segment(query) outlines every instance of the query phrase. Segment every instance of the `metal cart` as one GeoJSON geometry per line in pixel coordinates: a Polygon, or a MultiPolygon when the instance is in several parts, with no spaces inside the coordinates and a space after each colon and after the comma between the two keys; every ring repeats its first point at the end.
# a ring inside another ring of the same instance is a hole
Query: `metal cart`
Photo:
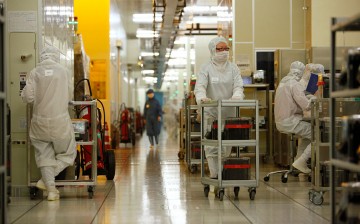
{"type": "Polygon", "coordinates": [[[185,128],[186,136],[186,151],[185,156],[189,171],[193,173],[197,171],[198,165],[200,165],[200,151],[201,153],[200,147],[201,149],[200,138],[201,133],[200,130],[200,123],[196,123],[196,118],[197,114],[196,110],[200,107],[196,105],[190,105],[186,107],[186,124],[185,128]]]}
{"type": "Polygon", "coordinates": [[[201,182],[204,186],[204,193],[205,197],[208,197],[211,185],[218,188],[216,194],[222,202],[224,195],[224,187],[234,187],[234,191],[235,197],[238,197],[240,187],[248,187],[249,197],[251,200],[255,200],[256,188],[258,187],[259,177],[259,108],[257,100],[219,100],[206,103],[200,105],[201,109],[201,145],[202,150],[201,157],[201,182]],[[254,123],[255,127],[255,137],[253,137],[248,140],[222,140],[222,134],[219,128],[217,134],[217,140],[210,140],[205,138],[205,133],[203,125],[204,123],[204,107],[216,107],[218,114],[217,121],[219,127],[222,127],[221,114],[221,109],[224,107],[236,107],[237,113],[238,115],[240,110],[253,108],[255,111],[254,123]],[[223,180],[221,173],[223,165],[221,151],[223,146],[250,147],[254,147],[255,149],[254,153],[255,157],[255,179],[239,180],[223,180]],[[218,146],[218,154],[219,174],[217,179],[212,179],[205,176],[204,162],[205,160],[204,146],[218,146]]]}
{"type": "MultiPolygon", "coordinates": [[[[335,133],[330,132],[330,98],[320,99],[312,100],[311,105],[311,113],[312,135],[311,144],[312,148],[311,161],[311,166],[312,170],[311,177],[312,187],[309,191],[309,200],[316,205],[322,205],[323,201],[323,194],[330,190],[330,174],[329,176],[330,168],[329,159],[330,145],[330,135],[333,134],[337,146],[340,144],[342,131],[342,117],[354,113],[360,113],[360,102],[354,98],[340,98],[336,99],[335,124],[335,133]]],[[[343,169],[337,168],[336,171],[336,189],[341,191],[340,183],[347,178],[347,174],[343,169]]]]}
{"type": "MultiPolygon", "coordinates": [[[[91,168],[91,175],[89,180],[75,180],[56,180],[55,183],[56,186],[87,186],[87,189],[89,198],[93,198],[94,192],[95,187],[97,183],[97,169],[91,168]]],[[[32,150],[30,144],[27,145],[28,157],[28,164],[27,162],[28,170],[28,185],[30,188],[30,198],[34,198],[37,196],[38,190],[36,186],[37,181],[33,181],[31,175],[31,152],[32,150]]],[[[97,106],[96,99],[91,101],[72,101],[70,105],[77,106],[91,106],[91,124],[97,124],[97,119],[96,114],[97,106]]],[[[92,145],[92,155],[97,155],[97,139],[95,136],[92,141],[86,141],[88,142],[83,141],[77,142],[77,145],[92,145]]],[[[97,156],[92,156],[92,163],[96,168],[97,160],[97,156]]],[[[91,125],[92,129],[92,133],[97,133],[96,126],[98,125],[91,125]]],[[[30,118],[31,114],[29,110],[27,117],[30,118]]]]}

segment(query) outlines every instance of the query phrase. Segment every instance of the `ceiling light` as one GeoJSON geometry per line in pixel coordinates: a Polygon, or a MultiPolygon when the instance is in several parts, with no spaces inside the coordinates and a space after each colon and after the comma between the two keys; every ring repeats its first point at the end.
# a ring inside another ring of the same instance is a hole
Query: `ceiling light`
{"type": "Polygon", "coordinates": [[[142,75],[151,75],[155,73],[154,70],[143,70],[141,71],[142,75]]]}
{"type": "MultiPolygon", "coordinates": [[[[180,44],[178,45],[186,44],[188,40],[186,40],[190,37],[179,36],[174,42],[174,44],[180,44]]],[[[190,44],[195,44],[195,40],[194,38],[190,38],[190,44]]]]}
{"type": "Polygon", "coordinates": [[[159,37],[159,33],[156,31],[148,30],[138,29],[136,33],[136,37],[139,38],[150,38],[159,37]]]}
{"type": "Polygon", "coordinates": [[[142,52],[140,53],[142,57],[148,57],[159,56],[159,53],[157,52],[153,53],[155,52],[142,52]]]}
{"type": "Polygon", "coordinates": [[[193,6],[187,6],[189,7],[185,7],[184,10],[185,13],[207,13],[211,12],[212,13],[220,11],[227,11],[228,9],[228,7],[226,6],[193,6]]]}
{"type": "MultiPolygon", "coordinates": [[[[153,23],[153,21],[154,15],[151,13],[147,13],[149,14],[133,14],[133,22],[138,23],[153,23]]],[[[156,13],[155,16],[155,22],[161,22],[162,20],[162,14],[158,13],[156,13]]]]}
{"type": "Polygon", "coordinates": [[[176,66],[174,65],[179,66],[185,65],[187,64],[187,60],[185,59],[181,59],[177,58],[175,59],[169,59],[168,61],[168,65],[171,66],[176,66]]]}
{"type": "Polygon", "coordinates": [[[192,24],[190,23],[197,24],[197,23],[204,24],[217,24],[218,20],[219,19],[215,16],[195,16],[191,19],[193,20],[188,21],[187,24],[192,24]]]}
{"type": "Polygon", "coordinates": [[[155,77],[143,77],[144,82],[148,84],[158,83],[157,82],[157,78],[155,77]]]}

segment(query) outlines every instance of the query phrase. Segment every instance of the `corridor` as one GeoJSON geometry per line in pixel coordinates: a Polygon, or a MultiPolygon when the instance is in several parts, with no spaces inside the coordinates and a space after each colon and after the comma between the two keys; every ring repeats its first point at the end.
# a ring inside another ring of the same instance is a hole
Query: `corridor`
{"type": "Polygon", "coordinates": [[[86,187],[67,187],[59,188],[61,197],[60,201],[50,202],[45,198],[34,200],[24,197],[13,198],[9,206],[9,223],[19,224],[32,223],[80,224],[99,223],[155,223],[168,224],[203,223],[207,224],[232,223],[307,223],[329,223],[330,215],[330,210],[328,194],[325,194],[325,203],[321,206],[313,205],[308,199],[308,191],[311,186],[309,182],[299,182],[298,178],[290,177],[288,183],[281,183],[279,175],[272,178],[267,184],[262,179],[266,171],[276,169],[267,164],[260,166],[260,184],[254,201],[250,201],[247,189],[241,188],[238,199],[234,199],[233,189],[226,189],[224,200],[220,202],[211,191],[208,198],[204,197],[203,187],[200,181],[200,171],[192,174],[188,171],[185,161],[178,161],[178,144],[176,140],[171,139],[164,130],[158,146],[150,150],[146,134],[139,136],[135,148],[122,144],[120,148],[115,150],[116,156],[116,175],[113,181],[106,181],[106,176],[99,176],[93,199],[89,199],[86,187]]]}

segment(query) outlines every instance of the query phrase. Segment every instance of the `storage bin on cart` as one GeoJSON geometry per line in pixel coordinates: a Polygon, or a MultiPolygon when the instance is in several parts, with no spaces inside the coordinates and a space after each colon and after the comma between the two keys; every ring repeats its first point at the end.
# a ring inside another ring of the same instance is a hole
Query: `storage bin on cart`
{"type": "Polygon", "coordinates": [[[248,157],[243,157],[241,158],[228,158],[224,160],[222,175],[222,179],[225,180],[249,180],[251,176],[251,167],[250,158],[248,157]]]}
{"type": "MultiPolygon", "coordinates": [[[[252,119],[248,117],[242,117],[238,118],[234,117],[235,118],[229,118],[225,120],[224,130],[222,133],[222,139],[225,140],[249,140],[250,138],[250,134],[252,119]]],[[[217,120],[215,120],[212,125],[211,136],[212,134],[212,139],[217,140],[218,132],[218,127],[217,120]]]]}
{"type": "Polygon", "coordinates": [[[201,157],[201,146],[200,142],[192,142],[191,145],[191,157],[194,159],[200,159],[201,157]]]}

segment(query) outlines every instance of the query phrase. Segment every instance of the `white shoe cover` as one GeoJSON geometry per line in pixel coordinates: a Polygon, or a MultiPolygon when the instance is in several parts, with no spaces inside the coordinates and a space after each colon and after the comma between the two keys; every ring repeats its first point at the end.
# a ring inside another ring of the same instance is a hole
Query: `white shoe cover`
{"type": "Polygon", "coordinates": [[[41,178],[36,184],[36,187],[41,190],[46,191],[47,189],[45,184],[41,178]]]}
{"type": "Polygon", "coordinates": [[[295,161],[292,165],[293,167],[297,169],[303,173],[306,173],[307,174],[311,172],[311,168],[310,170],[307,166],[307,162],[303,157],[302,155],[301,157],[296,160],[295,161]]]}
{"type": "Polygon", "coordinates": [[[56,191],[48,191],[48,195],[47,199],[48,201],[52,201],[59,200],[60,196],[59,198],[59,192],[56,188],[56,191]]]}

